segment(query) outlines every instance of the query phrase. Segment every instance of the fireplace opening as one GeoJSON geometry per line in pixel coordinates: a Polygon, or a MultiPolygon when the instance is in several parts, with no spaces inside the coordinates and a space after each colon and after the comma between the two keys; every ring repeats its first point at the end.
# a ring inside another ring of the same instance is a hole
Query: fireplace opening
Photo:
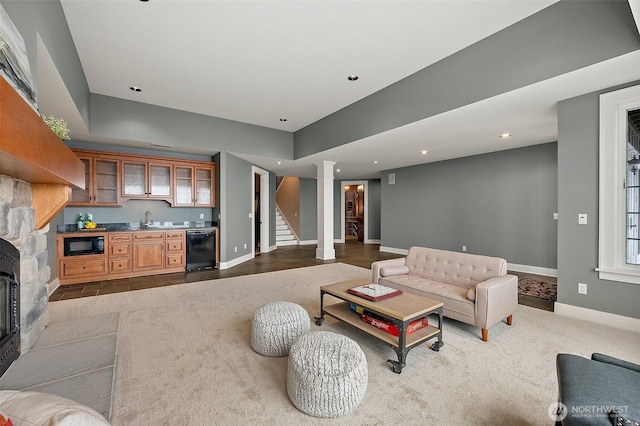
{"type": "Polygon", "coordinates": [[[16,360],[20,354],[20,309],[19,304],[20,254],[18,249],[6,240],[0,239],[0,377],[8,369],[12,362],[16,360]]]}

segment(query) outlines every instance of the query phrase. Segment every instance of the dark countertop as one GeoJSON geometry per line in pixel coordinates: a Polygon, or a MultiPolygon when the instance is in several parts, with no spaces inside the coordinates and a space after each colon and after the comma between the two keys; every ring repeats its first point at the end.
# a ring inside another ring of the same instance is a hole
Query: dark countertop
{"type": "MultiPolygon", "coordinates": [[[[186,230],[196,229],[197,230],[217,227],[217,222],[207,221],[192,221],[188,222],[155,222],[150,228],[144,228],[138,222],[130,223],[114,223],[98,224],[95,230],[82,230],[81,232],[87,233],[90,232],[113,232],[136,231],[157,231],[177,229],[186,230]]],[[[57,225],[57,234],[79,232],[76,224],[57,225]]]]}

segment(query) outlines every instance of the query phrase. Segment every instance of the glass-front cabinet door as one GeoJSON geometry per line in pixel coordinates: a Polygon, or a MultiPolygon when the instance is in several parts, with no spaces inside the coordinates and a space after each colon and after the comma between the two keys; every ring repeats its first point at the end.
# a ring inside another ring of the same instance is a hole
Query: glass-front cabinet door
{"type": "Polygon", "coordinates": [[[171,187],[171,165],[154,164],[150,163],[149,166],[149,194],[151,197],[170,198],[172,194],[171,187]]]}
{"type": "Polygon", "coordinates": [[[90,183],[91,179],[91,158],[78,157],[84,165],[85,169],[85,185],[85,189],[81,189],[73,188],[72,193],[70,204],[75,205],[90,204],[90,193],[91,187],[90,183]]]}
{"type": "Polygon", "coordinates": [[[123,196],[128,197],[144,197],[146,194],[146,163],[131,162],[125,161],[123,164],[123,196]]]}
{"type": "Polygon", "coordinates": [[[93,203],[101,205],[120,205],[119,171],[119,160],[99,159],[94,159],[95,179],[95,193],[93,197],[93,203]]]}
{"type": "Polygon", "coordinates": [[[175,182],[176,191],[174,205],[187,206],[191,206],[194,204],[193,187],[193,177],[194,171],[193,167],[186,167],[176,166],[175,168],[176,184],[175,182]]]}
{"type": "Polygon", "coordinates": [[[212,206],[213,204],[213,170],[208,168],[195,168],[196,178],[196,185],[195,191],[196,193],[195,206],[212,206]]]}

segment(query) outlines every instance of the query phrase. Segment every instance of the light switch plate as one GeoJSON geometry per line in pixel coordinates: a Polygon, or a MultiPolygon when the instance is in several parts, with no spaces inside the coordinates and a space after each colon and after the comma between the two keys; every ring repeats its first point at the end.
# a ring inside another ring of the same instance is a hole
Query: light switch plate
{"type": "Polygon", "coordinates": [[[578,293],[581,294],[587,294],[587,284],[583,283],[578,283],[578,293]]]}
{"type": "Polygon", "coordinates": [[[578,214],[578,224],[586,225],[587,223],[587,214],[578,214]]]}

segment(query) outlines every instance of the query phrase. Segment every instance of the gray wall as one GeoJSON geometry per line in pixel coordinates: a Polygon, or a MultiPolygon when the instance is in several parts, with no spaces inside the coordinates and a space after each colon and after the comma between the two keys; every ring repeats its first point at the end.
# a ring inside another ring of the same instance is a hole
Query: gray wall
{"type": "MultiPolygon", "coordinates": [[[[254,221],[248,215],[253,212],[253,195],[251,190],[254,177],[252,169],[253,164],[228,153],[220,153],[221,173],[220,189],[222,201],[220,207],[220,230],[221,262],[227,262],[253,252],[251,238],[254,221]],[[243,245],[247,244],[246,250],[243,245]]],[[[269,188],[270,196],[269,200],[270,222],[270,231],[269,246],[275,245],[275,174],[270,173],[269,180],[269,188]]]]}
{"type": "Polygon", "coordinates": [[[367,137],[518,88],[598,62],[638,50],[638,32],[627,1],[560,1],[539,12],[381,90],[296,132],[294,136],[294,155],[296,159],[367,137]],[[580,52],[579,56],[570,52],[580,52]]]}
{"type": "Polygon", "coordinates": [[[559,131],[558,150],[558,206],[559,212],[558,249],[558,302],[640,319],[640,285],[604,280],[600,280],[594,269],[598,266],[598,208],[599,94],[615,89],[608,89],[602,91],[581,96],[563,101],[558,104],[559,131]],[[588,213],[588,225],[577,225],[577,217],[579,213],[588,213]],[[577,293],[578,282],[588,284],[588,294],[582,295],[577,293]]]}
{"type": "Polygon", "coordinates": [[[465,244],[468,252],[506,258],[509,263],[556,269],[556,247],[557,221],[553,219],[553,213],[557,211],[557,143],[549,143],[534,146],[386,171],[382,179],[382,246],[399,249],[407,249],[413,245],[460,251],[465,244]],[[396,173],[396,185],[388,185],[388,173],[396,173]]]}

